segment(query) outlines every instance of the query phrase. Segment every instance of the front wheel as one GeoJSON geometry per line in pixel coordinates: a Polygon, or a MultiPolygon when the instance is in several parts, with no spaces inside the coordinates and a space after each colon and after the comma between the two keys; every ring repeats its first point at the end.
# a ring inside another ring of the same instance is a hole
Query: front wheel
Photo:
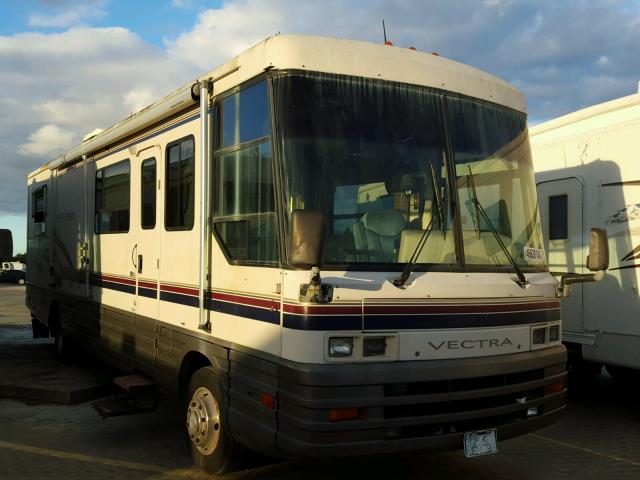
{"type": "Polygon", "coordinates": [[[190,380],[186,408],[186,425],[192,456],[195,464],[199,466],[206,472],[212,474],[219,474],[231,471],[238,467],[244,454],[244,448],[231,437],[226,420],[226,407],[223,402],[221,382],[213,367],[205,367],[196,371],[190,380]]]}
{"type": "Polygon", "coordinates": [[[21,278],[20,278],[17,283],[20,285],[24,285],[25,284],[25,280],[21,278]]]}

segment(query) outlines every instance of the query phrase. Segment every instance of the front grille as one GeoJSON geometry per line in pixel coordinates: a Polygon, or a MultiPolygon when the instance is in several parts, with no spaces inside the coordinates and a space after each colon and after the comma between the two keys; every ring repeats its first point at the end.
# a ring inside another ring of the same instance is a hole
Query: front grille
{"type": "MultiPolygon", "coordinates": [[[[526,371],[507,374],[448,380],[385,384],[383,388],[384,396],[390,400],[397,399],[399,404],[387,404],[382,409],[382,419],[391,421],[398,420],[405,425],[384,429],[384,440],[407,438],[429,437],[497,427],[531,418],[527,414],[528,405],[545,398],[545,388],[541,383],[545,378],[545,368],[526,371]],[[411,425],[406,425],[406,421],[411,421],[411,425]],[[501,409],[504,413],[496,414],[501,409]]],[[[543,415],[543,405],[538,405],[537,415],[543,415]]]]}
{"type": "Polygon", "coordinates": [[[531,390],[527,390],[503,395],[483,397],[481,398],[432,403],[425,403],[406,405],[400,405],[388,406],[384,408],[384,417],[385,419],[447,414],[480,410],[517,404],[520,399],[529,402],[544,397],[544,387],[531,390]]]}
{"type": "Polygon", "coordinates": [[[528,371],[509,374],[449,380],[417,382],[413,383],[397,383],[384,385],[384,397],[411,395],[438,394],[452,392],[470,391],[511,385],[543,379],[545,375],[544,369],[537,369],[528,371]]]}
{"type": "MultiPolygon", "coordinates": [[[[469,420],[454,422],[445,422],[437,424],[406,426],[399,429],[387,429],[385,432],[385,440],[393,440],[401,438],[413,438],[428,437],[496,428],[508,424],[519,422],[527,419],[526,410],[507,414],[473,419],[469,420]]],[[[540,406],[538,415],[543,415],[543,410],[540,406]]]]}

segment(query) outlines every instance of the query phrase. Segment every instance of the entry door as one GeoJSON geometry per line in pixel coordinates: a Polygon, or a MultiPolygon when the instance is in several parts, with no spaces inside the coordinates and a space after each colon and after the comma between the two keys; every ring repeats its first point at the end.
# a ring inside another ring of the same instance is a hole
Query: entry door
{"type": "Polygon", "coordinates": [[[138,234],[137,239],[137,245],[133,258],[135,262],[136,282],[135,348],[136,354],[136,361],[141,362],[152,369],[155,365],[155,349],[156,321],[158,313],[158,288],[159,274],[158,263],[160,247],[160,224],[157,206],[160,194],[158,181],[160,164],[158,160],[159,153],[155,147],[147,156],[142,158],[138,166],[139,171],[137,188],[139,213],[137,221],[138,234]]]}
{"type": "MultiPolygon", "coordinates": [[[[580,180],[574,177],[542,182],[538,183],[537,189],[544,239],[545,250],[551,272],[557,272],[584,273],[585,267],[583,216],[583,186],[580,180]]],[[[564,331],[574,333],[583,333],[583,289],[582,284],[573,284],[570,297],[562,300],[562,318],[564,331]]]]}

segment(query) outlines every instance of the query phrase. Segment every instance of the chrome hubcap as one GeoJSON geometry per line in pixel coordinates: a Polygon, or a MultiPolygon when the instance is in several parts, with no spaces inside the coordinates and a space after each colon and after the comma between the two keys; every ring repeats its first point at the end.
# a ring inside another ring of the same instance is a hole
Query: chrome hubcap
{"type": "Polygon", "coordinates": [[[199,387],[194,393],[188,405],[186,426],[191,440],[198,450],[203,454],[207,455],[212,453],[215,449],[218,443],[220,436],[220,412],[218,404],[213,395],[206,387],[199,387]]]}

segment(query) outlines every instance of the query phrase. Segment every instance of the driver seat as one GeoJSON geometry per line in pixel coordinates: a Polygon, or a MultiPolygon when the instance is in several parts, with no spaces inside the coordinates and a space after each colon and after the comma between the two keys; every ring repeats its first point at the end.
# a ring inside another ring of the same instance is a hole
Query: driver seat
{"type": "Polygon", "coordinates": [[[353,232],[354,244],[359,261],[371,262],[396,263],[396,253],[399,247],[401,233],[406,227],[406,223],[404,217],[400,212],[390,209],[375,209],[367,212],[362,216],[360,220],[353,225],[353,232]]]}

